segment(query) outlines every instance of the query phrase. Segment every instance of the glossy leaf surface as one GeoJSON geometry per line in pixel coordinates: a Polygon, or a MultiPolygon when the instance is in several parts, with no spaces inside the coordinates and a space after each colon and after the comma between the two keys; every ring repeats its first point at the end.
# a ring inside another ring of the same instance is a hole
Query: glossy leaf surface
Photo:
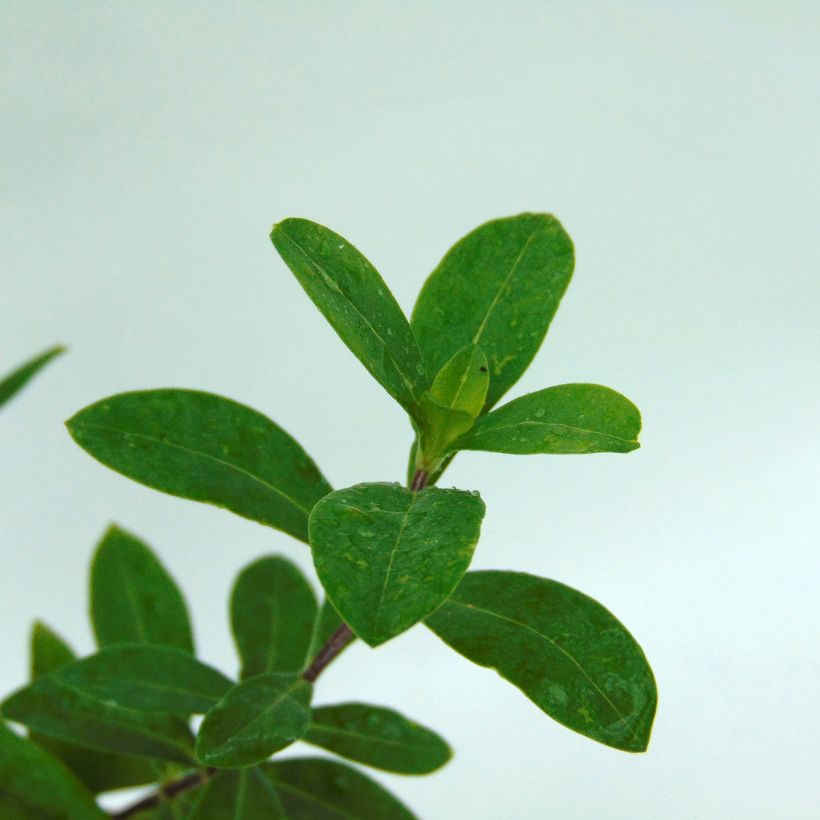
{"type": "Polygon", "coordinates": [[[479,345],[488,359],[491,378],[484,408],[489,409],[522,375],[539,348],[570,280],[574,265],[574,254],[572,242],[557,220],[549,214],[526,213],[491,221],[474,230],[454,245],[428,279],[419,295],[411,321],[428,373],[436,373],[460,349],[471,344],[479,345]]]}
{"type": "Polygon", "coordinates": [[[629,752],[643,752],[648,744],[657,701],[656,683],[641,648],[622,624],[603,606],[580,592],[556,582],[523,573],[496,571],[469,572],[451,597],[425,623],[456,651],[478,664],[492,668],[516,686],[543,711],[567,727],[604,744],[629,752]]]}
{"type": "Polygon", "coordinates": [[[334,607],[355,632],[371,646],[376,646],[403,632],[434,611],[456,586],[469,564],[478,539],[485,506],[476,493],[431,488],[415,493],[395,484],[358,484],[330,494],[315,507],[310,519],[310,541],[317,573],[334,607]]]}
{"type": "Polygon", "coordinates": [[[312,688],[307,682],[293,675],[270,673],[249,678],[233,687],[217,705],[208,712],[201,726],[196,745],[197,754],[201,762],[210,766],[232,768],[250,765],[261,761],[303,736],[309,726],[309,707],[312,688]]]}
{"type": "Polygon", "coordinates": [[[317,614],[317,601],[312,588],[296,565],[281,556],[268,556],[253,562],[239,574],[231,598],[231,620],[234,637],[242,660],[242,678],[268,672],[297,672],[304,668],[317,614]]]}
{"type": "Polygon", "coordinates": [[[18,736],[0,722],[0,815],[6,820],[103,820],[107,817],[97,806],[91,794],[71,773],[62,763],[36,744],[18,736]]]}
{"type": "Polygon", "coordinates": [[[56,346],[30,360],[0,379],[0,406],[6,403],[18,392],[44,367],[57,356],[64,352],[65,348],[61,346],[56,346]]]}
{"type": "Polygon", "coordinates": [[[641,426],[640,412],[626,397],[608,388],[591,384],[569,384],[547,388],[518,398],[482,417],[470,431],[454,444],[457,449],[482,450],[515,454],[578,454],[602,452],[629,452],[640,447],[637,439],[641,426]]]}
{"type": "Polygon", "coordinates": [[[175,496],[213,504],[307,541],[307,517],[314,503],[332,489],[300,445],[279,426],[255,410],[217,395],[190,390],[164,389],[116,395],[85,408],[66,423],[74,440],[100,462],[138,482],[175,496]]]}
{"type": "Polygon", "coordinates": [[[341,756],[379,769],[405,774],[427,774],[443,766],[450,758],[452,753],[448,745],[437,733],[409,720],[394,710],[362,703],[344,703],[338,705],[315,708],[312,713],[310,727],[304,740],[341,756]]]}
{"type": "Polygon", "coordinates": [[[420,353],[407,319],[384,281],[369,261],[347,240],[325,227],[304,219],[287,219],[274,226],[271,236],[274,245],[309,296],[346,344],[374,377],[411,415],[415,414],[416,398],[424,387],[425,375],[420,353]]]}
{"type": "Polygon", "coordinates": [[[135,536],[116,526],[111,526],[101,540],[92,561],[90,589],[90,607],[92,621],[98,644],[102,647],[124,643],[161,644],[193,653],[194,646],[189,616],[184,599],[174,580],[150,548],[135,536]]]}
{"type": "Polygon", "coordinates": [[[254,766],[241,769],[220,771],[210,778],[205,786],[200,789],[201,793],[187,820],[284,820],[285,816],[276,790],[271,780],[254,766]]]}
{"type": "Polygon", "coordinates": [[[265,764],[260,767],[275,786],[280,798],[288,820],[415,820],[415,815],[381,786],[356,769],[337,762],[321,758],[296,758],[265,764]]]}

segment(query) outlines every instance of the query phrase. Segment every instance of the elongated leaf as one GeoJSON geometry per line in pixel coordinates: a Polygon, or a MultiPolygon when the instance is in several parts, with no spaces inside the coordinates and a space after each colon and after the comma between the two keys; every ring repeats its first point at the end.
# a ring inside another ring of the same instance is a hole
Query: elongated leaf
{"type": "Polygon", "coordinates": [[[187,820],[259,820],[284,820],[285,817],[278,794],[271,780],[255,767],[249,767],[241,769],[221,771],[209,779],[187,820]]]}
{"type": "Polygon", "coordinates": [[[303,740],[342,756],[379,769],[405,774],[427,774],[443,766],[453,754],[447,743],[436,733],[387,708],[361,703],[344,703],[338,705],[316,708],[312,711],[310,727],[303,740]]]}
{"type": "Polygon", "coordinates": [[[141,483],[170,494],[223,507],[242,516],[307,540],[307,517],[314,503],[331,489],[311,459],[294,439],[263,415],[243,405],[209,393],[177,389],[165,389],[116,395],[84,409],[66,423],[74,440],[100,462],[141,483]]]}
{"type": "Polygon", "coordinates": [[[637,439],[641,426],[640,412],[626,397],[608,388],[591,384],[569,384],[547,388],[518,398],[482,417],[471,430],[453,445],[454,449],[482,450],[518,454],[548,453],[555,454],[575,454],[605,452],[629,452],[640,447],[637,439]]]}
{"type": "Polygon", "coordinates": [[[356,769],[340,763],[322,758],[310,757],[290,759],[266,764],[260,767],[277,789],[288,820],[415,820],[415,815],[381,786],[356,769]]]}
{"type": "MultiPolygon", "coordinates": [[[[344,622],[329,600],[325,598],[319,610],[308,654],[308,659],[312,660],[344,622]]],[[[355,637],[342,648],[348,648],[355,637]]]]}
{"type": "Polygon", "coordinates": [[[315,506],[310,519],[310,540],[317,573],[334,607],[355,632],[371,646],[376,646],[403,632],[434,611],[455,587],[469,565],[477,541],[485,507],[478,494],[457,490],[428,489],[414,493],[395,484],[362,484],[332,493],[315,506]]]}
{"type": "Polygon", "coordinates": [[[62,763],[36,744],[20,737],[0,722],[0,815],[6,820],[103,820],[106,816],[97,806],[92,795],[71,773],[62,763]]]}
{"type": "Polygon", "coordinates": [[[190,735],[186,727],[170,716],[140,712],[121,708],[78,692],[59,680],[59,671],[40,678],[10,696],[1,706],[4,717],[24,724],[34,732],[88,748],[128,755],[185,763],[192,763],[190,735]]]}
{"type": "MultiPolygon", "coordinates": [[[[63,741],[32,733],[31,739],[67,766],[80,781],[95,794],[107,791],[150,783],[157,779],[157,769],[151,762],[143,759],[88,749],[63,741]]],[[[66,643],[44,623],[36,622],[32,630],[30,659],[32,680],[54,672],[75,660],[75,654],[66,643]]]]}
{"type": "Polygon", "coordinates": [[[554,216],[546,214],[523,213],[517,216],[490,221],[471,232],[454,245],[425,283],[410,320],[428,372],[435,373],[460,349],[469,344],[480,345],[489,362],[490,382],[485,405],[488,410],[514,384],[526,369],[540,346],[571,277],[574,265],[574,253],[571,240],[554,216]]]}
{"type": "Polygon", "coordinates": [[[236,581],[231,598],[231,619],[234,636],[242,661],[242,678],[268,672],[298,672],[304,668],[317,614],[317,602],[313,590],[296,565],[281,556],[269,556],[257,560],[242,571],[236,581]]]}
{"type": "Polygon", "coordinates": [[[12,372],[0,379],[0,406],[6,403],[18,392],[45,366],[56,357],[65,351],[65,347],[57,346],[48,350],[25,363],[12,372]]]}
{"type": "Polygon", "coordinates": [[[116,526],[111,526],[100,541],[92,561],[90,591],[90,610],[95,634],[100,647],[124,643],[162,644],[190,652],[194,651],[190,621],[184,598],[173,579],[149,547],[135,536],[116,526]]]}
{"type": "Polygon", "coordinates": [[[155,645],[124,644],[107,648],[93,655],[63,667],[53,674],[60,681],[80,693],[124,708],[142,711],[173,713],[185,716],[192,713],[205,713],[216,704],[232,686],[232,682],[218,671],[196,660],[187,652],[170,647],[155,645]]]}
{"type": "Polygon", "coordinates": [[[303,736],[308,728],[312,688],[310,684],[295,675],[271,673],[252,677],[236,685],[206,715],[197,738],[196,751],[201,762],[210,766],[232,768],[250,765],[261,761],[303,736]]]}
{"type": "Polygon", "coordinates": [[[442,639],[461,654],[480,665],[490,667],[523,691],[540,709],[568,728],[607,745],[633,753],[646,750],[658,698],[653,675],[642,650],[627,630],[609,611],[586,595],[556,582],[523,573],[494,571],[468,573],[454,593],[426,623],[442,639]]]}
{"type": "Polygon", "coordinates": [[[309,296],[346,344],[374,377],[412,415],[416,415],[416,398],[424,388],[426,379],[420,353],[407,320],[383,279],[367,259],[345,239],[327,228],[304,219],[287,219],[273,227],[271,241],[309,296]]]}

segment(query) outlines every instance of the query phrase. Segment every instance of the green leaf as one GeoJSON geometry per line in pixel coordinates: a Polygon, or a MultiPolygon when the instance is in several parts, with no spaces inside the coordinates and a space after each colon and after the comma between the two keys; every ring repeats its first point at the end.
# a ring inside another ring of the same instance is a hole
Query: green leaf
{"type": "Polygon", "coordinates": [[[0,406],[6,403],[30,381],[36,374],[52,360],[66,350],[61,346],[55,346],[25,363],[11,373],[0,379],[0,406]]]}
{"type": "Polygon", "coordinates": [[[143,484],[170,494],[219,506],[307,541],[307,516],[316,501],[332,490],[313,462],[297,442],[265,416],[245,406],[214,394],[178,389],[165,389],[116,395],[83,409],[66,423],[74,440],[100,462],[143,484]]]}
{"type": "Polygon", "coordinates": [[[597,741],[625,751],[640,752],[647,748],[657,701],[656,683],[641,648],[622,624],[603,606],[581,593],[559,583],[523,573],[499,571],[469,572],[451,597],[425,623],[452,648],[479,665],[493,668],[504,678],[515,685],[544,712],[571,729],[597,741]]]}
{"type": "Polygon", "coordinates": [[[317,614],[317,602],[313,590],[296,565],[281,556],[270,556],[259,559],[244,569],[237,578],[231,598],[231,620],[234,637],[242,660],[242,679],[266,672],[298,672],[304,668],[317,614]]]}
{"type": "Polygon", "coordinates": [[[97,806],[91,793],[59,761],[37,745],[18,736],[0,722],[0,815],[6,820],[103,820],[107,816],[97,806]]]}
{"type": "Polygon", "coordinates": [[[431,488],[415,493],[394,484],[373,483],[358,485],[332,493],[316,505],[310,519],[310,540],[317,573],[334,607],[355,632],[371,646],[376,646],[403,632],[434,611],[455,587],[469,565],[477,541],[485,508],[477,493],[431,488]]]}
{"type": "Polygon", "coordinates": [[[230,689],[223,699],[207,713],[201,726],[196,745],[197,754],[201,762],[210,766],[232,768],[250,765],[261,761],[302,737],[308,729],[312,688],[310,684],[296,676],[278,673],[268,673],[249,678],[230,689]]]}
{"type": "Polygon", "coordinates": [[[106,648],[95,654],[63,667],[53,674],[58,680],[81,694],[128,709],[151,712],[173,713],[185,716],[192,713],[205,713],[215,705],[232,686],[232,682],[218,671],[196,660],[187,652],[171,647],[156,645],[125,644],[106,648]]]}
{"type": "Polygon", "coordinates": [[[416,401],[425,384],[426,378],[419,350],[407,320],[383,279],[368,260],[347,240],[325,227],[304,219],[287,219],[272,227],[271,240],[308,295],[346,344],[373,376],[412,416],[416,416],[416,401]]]}
{"type": "Polygon", "coordinates": [[[135,536],[116,526],[111,526],[103,536],[92,559],[90,590],[90,609],[95,634],[100,647],[124,643],[162,644],[193,653],[194,647],[189,616],[183,596],[173,579],[149,547],[135,536]]]}
{"type": "Polygon", "coordinates": [[[447,743],[436,733],[389,709],[362,703],[344,703],[339,705],[316,708],[312,711],[310,727],[303,740],[342,756],[379,769],[410,775],[429,774],[447,763],[453,753],[447,743]]]}
{"type": "Polygon", "coordinates": [[[59,679],[59,671],[38,679],[10,696],[2,705],[2,712],[5,718],[22,723],[37,733],[92,749],[187,764],[194,761],[190,752],[191,738],[186,726],[170,716],[124,709],[78,692],[59,679]]]}
{"type": "Polygon", "coordinates": [[[641,426],[640,412],[627,398],[609,388],[591,384],[569,384],[547,388],[518,398],[482,417],[471,431],[455,442],[454,449],[479,450],[519,454],[577,454],[603,452],[629,452],[640,447],[637,439],[641,426]]]}
{"type": "Polygon", "coordinates": [[[287,820],[415,820],[415,815],[381,786],[356,769],[331,760],[309,757],[290,759],[266,764],[260,767],[275,786],[285,810],[287,820]]]}
{"type": "MultiPolygon", "coordinates": [[[[87,749],[73,744],[32,733],[30,737],[36,743],[64,763],[85,786],[95,793],[151,783],[157,779],[157,770],[151,762],[138,758],[87,749]]],[[[32,630],[30,659],[32,680],[54,672],[76,659],[74,653],[66,643],[44,623],[36,622],[32,630]]]]}
{"type": "Polygon", "coordinates": [[[490,221],[471,232],[454,245],[425,283],[412,314],[411,325],[422,351],[428,373],[437,373],[454,354],[466,345],[480,345],[489,362],[490,382],[484,409],[491,408],[524,372],[539,348],[571,277],[574,265],[574,253],[571,240],[554,216],[546,214],[523,213],[517,216],[490,221]]]}
{"type": "Polygon", "coordinates": [[[187,820],[277,820],[285,818],[280,800],[273,783],[257,767],[249,767],[233,771],[225,770],[216,773],[208,781],[187,820]]]}
{"type": "MultiPolygon", "coordinates": [[[[344,622],[329,600],[325,599],[320,608],[315,624],[307,659],[312,660],[344,622]]],[[[354,635],[349,642],[345,644],[341,651],[345,650],[355,639],[354,635]]]]}

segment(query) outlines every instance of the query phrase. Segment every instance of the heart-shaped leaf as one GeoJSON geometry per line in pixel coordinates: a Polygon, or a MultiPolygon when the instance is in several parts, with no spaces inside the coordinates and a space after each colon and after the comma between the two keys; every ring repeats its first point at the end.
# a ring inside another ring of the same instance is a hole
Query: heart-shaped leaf
{"type": "Polygon", "coordinates": [[[565,726],[599,742],[625,751],[640,752],[647,748],[657,701],[655,680],[641,648],[623,625],[603,606],[579,592],[557,582],[522,573],[499,571],[468,572],[451,597],[425,622],[444,642],[475,663],[492,668],[524,692],[539,708],[565,726]]]}
{"type": "Polygon", "coordinates": [[[313,510],[310,520],[310,541],[317,573],[334,607],[355,632],[371,646],[376,646],[401,633],[433,612],[452,591],[468,567],[477,541],[485,508],[477,494],[458,490],[427,489],[414,493],[396,484],[372,483],[358,485],[329,494],[313,510]]]}

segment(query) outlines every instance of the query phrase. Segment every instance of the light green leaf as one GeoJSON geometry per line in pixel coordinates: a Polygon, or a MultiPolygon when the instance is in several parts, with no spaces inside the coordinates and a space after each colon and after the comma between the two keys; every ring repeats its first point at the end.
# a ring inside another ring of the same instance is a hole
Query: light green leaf
{"type": "Polygon", "coordinates": [[[53,674],[58,680],[81,694],[128,709],[151,712],[173,713],[185,716],[192,713],[205,713],[217,703],[232,686],[232,682],[217,670],[196,660],[187,652],[171,647],[156,645],[125,644],[106,648],[95,654],[61,668],[53,674]]]}
{"type": "Polygon", "coordinates": [[[20,737],[0,722],[0,815],[6,820],[103,820],[107,817],[97,806],[92,795],[71,773],[65,766],[36,744],[20,737]]]}
{"type": "Polygon", "coordinates": [[[488,359],[491,378],[484,408],[491,408],[524,372],[540,346],[572,275],[575,260],[572,242],[557,220],[549,214],[524,213],[517,216],[490,221],[471,232],[454,245],[425,283],[412,314],[411,325],[420,346],[427,371],[435,374],[458,351],[467,345],[479,345],[488,359]]]}
{"type": "Polygon", "coordinates": [[[249,678],[230,689],[223,699],[207,713],[201,726],[196,745],[197,754],[201,762],[209,766],[232,768],[250,765],[261,761],[303,736],[309,725],[311,685],[299,677],[287,674],[269,673],[249,678]]]}
{"type": "Polygon", "coordinates": [[[394,484],[362,484],[332,493],[316,505],[310,519],[310,541],[317,573],[334,607],[355,632],[373,647],[403,632],[434,611],[456,586],[469,564],[477,541],[485,508],[477,493],[431,488],[415,493],[394,484]]]}
{"type": "Polygon", "coordinates": [[[361,703],[344,703],[338,705],[316,708],[312,711],[310,727],[303,740],[342,756],[379,769],[405,774],[427,774],[443,766],[453,754],[447,743],[436,733],[387,708],[361,703]]]}
{"type": "MultiPolygon", "coordinates": [[[[344,621],[328,599],[325,599],[320,608],[315,624],[308,655],[308,660],[313,660],[319,652],[333,635],[342,625],[344,621]]],[[[356,639],[354,635],[350,641],[346,643],[342,650],[346,648],[356,639]]]]}
{"type": "Polygon", "coordinates": [[[260,767],[275,786],[285,810],[287,820],[416,820],[415,815],[381,786],[356,769],[331,760],[307,757],[291,759],[265,764],[260,767]]]}
{"type": "MultiPolygon", "coordinates": [[[[83,784],[95,794],[107,791],[150,783],[157,779],[157,770],[151,762],[143,759],[88,749],[33,733],[29,736],[32,740],[66,765],[83,784]]],[[[54,672],[75,660],[75,654],[65,642],[45,624],[37,621],[32,629],[30,659],[32,681],[54,672]]]]}
{"type": "Polygon", "coordinates": [[[271,241],[309,296],[348,347],[359,359],[373,376],[412,416],[416,415],[416,401],[425,384],[426,378],[419,350],[407,320],[384,281],[369,261],[347,240],[325,227],[304,219],[286,219],[273,227],[271,241]]]}
{"type": "Polygon", "coordinates": [[[622,624],[603,606],[581,593],[559,583],[523,573],[496,571],[469,572],[451,597],[425,622],[438,636],[458,652],[478,664],[492,668],[516,686],[543,711],[564,725],[594,740],[625,751],[640,752],[647,748],[657,701],[656,683],[641,648],[622,624]]]}
{"type": "Polygon", "coordinates": [[[608,388],[592,384],[569,384],[547,388],[518,398],[482,417],[468,433],[454,443],[453,449],[482,450],[518,454],[548,453],[553,454],[577,454],[603,452],[629,452],[640,447],[637,439],[641,426],[640,412],[626,397],[608,388]]]}
{"type": "Polygon", "coordinates": [[[100,647],[124,643],[162,644],[193,653],[194,647],[189,616],[183,596],[173,579],[150,548],[135,536],[116,526],[111,526],[103,536],[92,559],[90,585],[90,609],[95,634],[100,647]]]}
{"type": "Polygon", "coordinates": [[[56,346],[28,361],[12,372],[0,379],[0,406],[6,403],[30,381],[36,374],[52,360],[66,350],[63,346],[56,346]]]}
{"type": "Polygon", "coordinates": [[[59,671],[40,678],[10,696],[2,705],[3,717],[27,725],[33,732],[92,749],[187,764],[192,762],[190,734],[185,726],[170,716],[124,709],[77,692],[60,680],[59,671]]]}
{"type": "Polygon", "coordinates": [[[208,780],[187,820],[284,820],[285,816],[276,790],[271,780],[255,767],[248,767],[237,770],[225,770],[218,772],[208,780]]]}
{"type": "Polygon", "coordinates": [[[66,423],[74,440],[100,462],[139,482],[169,494],[219,506],[307,541],[307,517],[314,503],[331,489],[313,462],[297,442],[265,416],[245,406],[214,394],[178,389],[165,389],[116,395],[83,409],[66,423]]]}
{"type": "Polygon", "coordinates": [[[242,660],[242,679],[266,672],[298,672],[304,668],[317,614],[317,602],[313,590],[296,565],[281,556],[270,556],[259,559],[244,569],[237,578],[231,598],[231,620],[234,637],[242,660]]]}

